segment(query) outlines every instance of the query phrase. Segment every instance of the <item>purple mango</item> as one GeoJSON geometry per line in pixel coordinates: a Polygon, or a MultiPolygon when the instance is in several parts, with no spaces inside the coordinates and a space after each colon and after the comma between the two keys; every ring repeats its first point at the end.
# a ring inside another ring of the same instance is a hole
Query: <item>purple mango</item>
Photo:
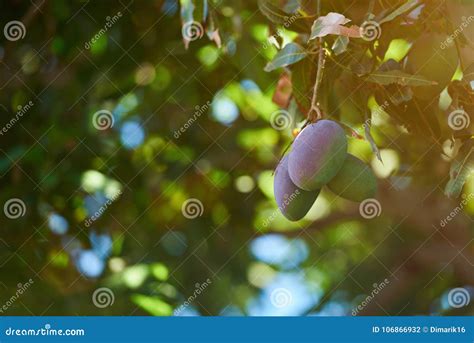
{"type": "Polygon", "coordinates": [[[281,212],[288,220],[295,221],[302,219],[310,209],[315,201],[319,193],[319,190],[315,191],[306,191],[299,188],[291,181],[288,171],[288,154],[280,162],[276,169],[274,179],[274,197],[281,212]]]}
{"type": "Polygon", "coordinates": [[[309,125],[300,132],[293,144],[288,161],[289,174],[291,179],[295,185],[304,190],[311,191],[320,189],[332,179],[340,170],[347,156],[347,140],[344,131],[340,125],[333,121],[329,120],[321,120],[309,125]]]}

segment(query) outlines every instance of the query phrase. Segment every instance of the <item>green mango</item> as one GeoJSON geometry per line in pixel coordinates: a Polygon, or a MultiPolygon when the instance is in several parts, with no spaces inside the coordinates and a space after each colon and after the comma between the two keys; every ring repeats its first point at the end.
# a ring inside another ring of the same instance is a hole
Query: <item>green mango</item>
{"type": "Polygon", "coordinates": [[[359,159],[349,153],[342,167],[338,173],[327,185],[330,190],[336,194],[348,200],[360,202],[368,198],[371,198],[375,196],[377,188],[377,181],[373,172],[369,166],[359,159]]]}

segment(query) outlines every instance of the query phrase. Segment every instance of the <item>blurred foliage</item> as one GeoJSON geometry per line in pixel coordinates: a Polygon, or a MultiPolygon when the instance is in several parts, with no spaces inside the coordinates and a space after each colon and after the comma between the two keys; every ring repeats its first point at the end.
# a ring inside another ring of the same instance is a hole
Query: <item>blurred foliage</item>
{"type": "Polygon", "coordinates": [[[447,299],[450,288],[463,287],[474,297],[474,247],[473,243],[474,185],[472,177],[473,124],[457,131],[449,127],[449,114],[460,109],[469,120],[474,108],[473,3],[467,0],[363,1],[232,1],[194,0],[110,1],[29,1],[5,0],[0,3],[1,25],[20,19],[25,28],[25,38],[10,41],[4,34],[0,43],[1,125],[0,149],[1,205],[16,197],[25,204],[25,214],[17,219],[0,216],[0,305],[9,300],[29,278],[35,282],[2,313],[10,315],[169,315],[188,302],[179,315],[348,315],[386,278],[390,283],[358,314],[399,315],[430,314],[473,314],[473,307],[451,308],[447,299]],[[303,221],[291,224],[279,213],[273,198],[273,169],[310,110],[320,48],[324,49],[325,61],[317,101],[324,116],[342,123],[351,137],[349,151],[370,163],[379,179],[381,215],[371,220],[360,217],[358,206],[324,191],[303,221]],[[93,292],[101,286],[113,291],[114,303],[104,308],[94,306],[93,292]],[[272,114],[281,109],[289,113],[292,125],[284,130],[273,129],[272,114]],[[357,37],[366,22],[377,22],[378,38],[369,40],[357,37]],[[183,204],[190,199],[197,199],[197,218],[183,215],[183,204]],[[96,112],[111,113],[108,130],[97,129],[96,112]],[[333,11],[350,20],[338,25],[319,18],[333,11]],[[287,305],[281,306],[275,296],[282,296],[287,305]],[[461,206],[450,221],[442,221],[461,206]]]}

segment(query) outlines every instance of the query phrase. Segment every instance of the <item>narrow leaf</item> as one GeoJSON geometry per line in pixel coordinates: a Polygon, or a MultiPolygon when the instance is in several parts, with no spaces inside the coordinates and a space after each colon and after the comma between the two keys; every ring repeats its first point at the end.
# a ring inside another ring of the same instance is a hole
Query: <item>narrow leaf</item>
{"type": "Polygon", "coordinates": [[[389,14],[378,22],[381,24],[390,21],[394,19],[400,15],[403,14],[413,8],[418,2],[418,0],[408,0],[408,1],[389,14]]]}
{"type": "Polygon", "coordinates": [[[283,49],[278,52],[272,61],[267,64],[264,70],[268,72],[276,69],[280,67],[284,67],[295,63],[303,59],[307,56],[307,52],[299,45],[295,43],[288,43],[283,49]]]}
{"type": "Polygon", "coordinates": [[[448,197],[457,198],[461,193],[464,185],[468,178],[472,175],[474,168],[474,153],[473,140],[469,140],[461,149],[458,156],[452,163],[450,171],[450,179],[446,185],[445,189],[445,193],[448,197]]]}
{"type": "Polygon", "coordinates": [[[304,13],[299,12],[289,13],[282,10],[274,1],[270,0],[258,0],[258,6],[263,15],[269,19],[272,23],[284,25],[285,28],[294,31],[302,33],[306,33],[309,31],[311,23],[314,17],[305,15],[304,13]]]}
{"type": "Polygon", "coordinates": [[[371,148],[373,152],[377,157],[378,160],[383,164],[383,163],[379,149],[374,140],[372,134],[371,136],[370,127],[371,125],[368,123],[367,122],[364,126],[365,136],[368,141],[369,141],[371,148]]]}
{"type": "Polygon", "coordinates": [[[418,75],[414,75],[405,73],[399,70],[391,70],[387,71],[376,71],[368,75],[366,81],[377,83],[381,85],[397,84],[405,86],[424,86],[435,85],[436,82],[428,80],[422,76],[418,75]]]}

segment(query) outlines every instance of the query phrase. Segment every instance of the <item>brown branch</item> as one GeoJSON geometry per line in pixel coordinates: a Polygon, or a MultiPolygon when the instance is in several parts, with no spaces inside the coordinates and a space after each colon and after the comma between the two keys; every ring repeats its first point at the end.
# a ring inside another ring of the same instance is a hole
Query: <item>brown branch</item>
{"type": "Polygon", "coordinates": [[[322,79],[322,75],[325,61],[325,51],[323,47],[323,42],[321,37],[319,37],[318,42],[320,47],[318,57],[318,65],[316,78],[313,90],[312,100],[311,103],[311,107],[308,113],[308,118],[310,121],[314,121],[313,113],[316,112],[317,115],[316,120],[322,119],[322,113],[317,102],[318,96],[318,89],[320,85],[322,79]]]}

